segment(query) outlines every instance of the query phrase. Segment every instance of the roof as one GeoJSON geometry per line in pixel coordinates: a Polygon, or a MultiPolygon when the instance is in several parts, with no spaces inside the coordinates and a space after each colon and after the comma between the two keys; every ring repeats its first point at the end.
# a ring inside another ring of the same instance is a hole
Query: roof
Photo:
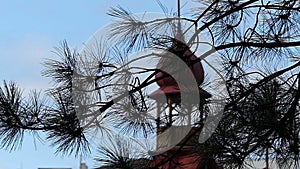
{"type": "MultiPolygon", "coordinates": [[[[150,161],[149,159],[142,158],[140,159],[133,159],[128,163],[128,167],[131,169],[147,169],[149,165],[148,165],[150,161]]],[[[112,165],[108,166],[103,166],[95,169],[124,169],[124,167],[119,166],[115,165],[112,165]]]]}

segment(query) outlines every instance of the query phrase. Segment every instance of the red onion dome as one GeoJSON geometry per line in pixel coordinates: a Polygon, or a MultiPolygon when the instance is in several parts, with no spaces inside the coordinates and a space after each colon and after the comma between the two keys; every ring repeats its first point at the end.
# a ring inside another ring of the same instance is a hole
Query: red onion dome
{"type": "MultiPolygon", "coordinates": [[[[175,40],[172,46],[169,50],[171,52],[182,59],[187,65],[191,65],[190,68],[193,74],[198,85],[202,84],[204,79],[204,71],[202,65],[200,61],[195,63],[193,63],[197,58],[191,50],[186,45],[181,42],[177,40],[175,40]]],[[[158,80],[157,83],[160,87],[159,89],[150,94],[150,98],[157,100],[159,100],[163,99],[162,96],[169,95],[175,96],[175,97],[180,95],[180,90],[176,81],[173,77],[170,76],[166,77],[162,77],[166,75],[165,74],[164,72],[158,72],[155,76],[156,79],[161,78],[163,79],[158,80]]],[[[156,68],[160,69],[165,66],[167,67],[171,65],[173,66],[175,64],[169,61],[165,58],[161,58],[158,63],[156,68]]],[[[177,74],[180,76],[184,76],[184,73],[183,75],[177,74]]],[[[176,64],[173,68],[176,69],[176,64]]],[[[193,92],[198,92],[196,91],[190,91],[193,92]]]]}

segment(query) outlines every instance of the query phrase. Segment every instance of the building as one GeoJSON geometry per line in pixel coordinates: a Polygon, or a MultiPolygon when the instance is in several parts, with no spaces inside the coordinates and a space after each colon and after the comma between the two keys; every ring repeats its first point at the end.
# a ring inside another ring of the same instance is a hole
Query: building
{"type": "MultiPolygon", "coordinates": [[[[88,169],[88,165],[87,167],[86,163],[84,163],[80,162],[80,164],[79,169],[88,169]]],[[[73,169],[71,168],[37,168],[40,169],[73,169]]]]}
{"type": "Polygon", "coordinates": [[[71,168],[37,168],[40,169],[73,169],[71,168]]]}
{"type": "Polygon", "coordinates": [[[88,169],[88,165],[87,167],[86,163],[80,163],[80,169],[88,169]]]}

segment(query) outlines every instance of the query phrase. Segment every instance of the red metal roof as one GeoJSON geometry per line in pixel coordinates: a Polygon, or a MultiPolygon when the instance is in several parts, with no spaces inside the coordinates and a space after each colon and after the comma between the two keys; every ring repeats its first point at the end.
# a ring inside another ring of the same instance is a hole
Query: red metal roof
{"type": "Polygon", "coordinates": [[[213,159],[209,158],[206,158],[202,152],[198,151],[193,148],[181,148],[175,147],[161,154],[154,156],[154,158],[152,162],[151,160],[150,167],[155,167],[159,169],[201,169],[206,167],[210,169],[220,169],[223,167],[218,166],[213,159]]]}
{"type": "MultiPolygon", "coordinates": [[[[162,72],[160,72],[155,75],[155,78],[162,78],[162,79],[157,81],[157,83],[160,87],[159,89],[150,94],[150,98],[157,100],[165,99],[165,95],[171,95],[175,97],[180,95],[180,90],[177,83],[176,82],[171,76],[163,78],[166,75],[162,72]]],[[[191,66],[190,68],[194,76],[196,81],[199,85],[203,82],[204,78],[204,71],[201,62],[199,61],[191,66]]],[[[197,57],[192,53],[190,49],[186,49],[182,57],[187,58],[192,62],[193,61],[197,59],[197,57]]],[[[160,69],[164,66],[171,66],[169,65],[163,65],[165,64],[164,60],[166,59],[162,57],[157,65],[157,68],[160,69]]],[[[189,92],[199,92],[197,91],[192,91],[195,90],[193,86],[191,86],[191,91],[189,92]]],[[[184,75],[179,74],[182,72],[177,72],[180,73],[176,75],[181,76],[186,76],[183,74],[184,75]]]]}

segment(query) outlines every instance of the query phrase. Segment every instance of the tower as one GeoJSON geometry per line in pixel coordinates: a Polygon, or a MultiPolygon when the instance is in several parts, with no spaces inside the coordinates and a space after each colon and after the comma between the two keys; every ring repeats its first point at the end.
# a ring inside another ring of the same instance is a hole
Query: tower
{"type": "Polygon", "coordinates": [[[173,61],[163,57],[160,59],[157,65],[157,69],[170,70],[175,73],[171,75],[164,72],[158,72],[155,77],[160,88],[150,94],[150,98],[154,99],[157,103],[157,117],[156,121],[157,131],[157,150],[152,152],[153,158],[151,165],[153,167],[157,167],[160,169],[169,169],[167,168],[177,169],[181,168],[188,169],[197,169],[207,167],[213,169],[218,167],[213,159],[207,158],[201,150],[196,148],[199,136],[205,117],[205,115],[203,107],[207,99],[211,97],[209,93],[199,87],[204,82],[204,70],[201,63],[187,45],[182,42],[183,37],[179,28],[176,37],[180,37],[180,39],[174,38],[171,46],[168,51],[181,59],[190,69],[197,84],[197,87],[191,86],[186,82],[184,88],[185,96],[189,96],[189,94],[199,94],[200,99],[195,101],[187,99],[182,99],[182,91],[179,86],[178,83],[172,76],[181,77],[184,77],[186,72],[174,65],[173,61]],[[183,102],[183,100],[190,100],[187,102],[183,102]],[[181,121],[177,119],[182,117],[181,121]]]}

